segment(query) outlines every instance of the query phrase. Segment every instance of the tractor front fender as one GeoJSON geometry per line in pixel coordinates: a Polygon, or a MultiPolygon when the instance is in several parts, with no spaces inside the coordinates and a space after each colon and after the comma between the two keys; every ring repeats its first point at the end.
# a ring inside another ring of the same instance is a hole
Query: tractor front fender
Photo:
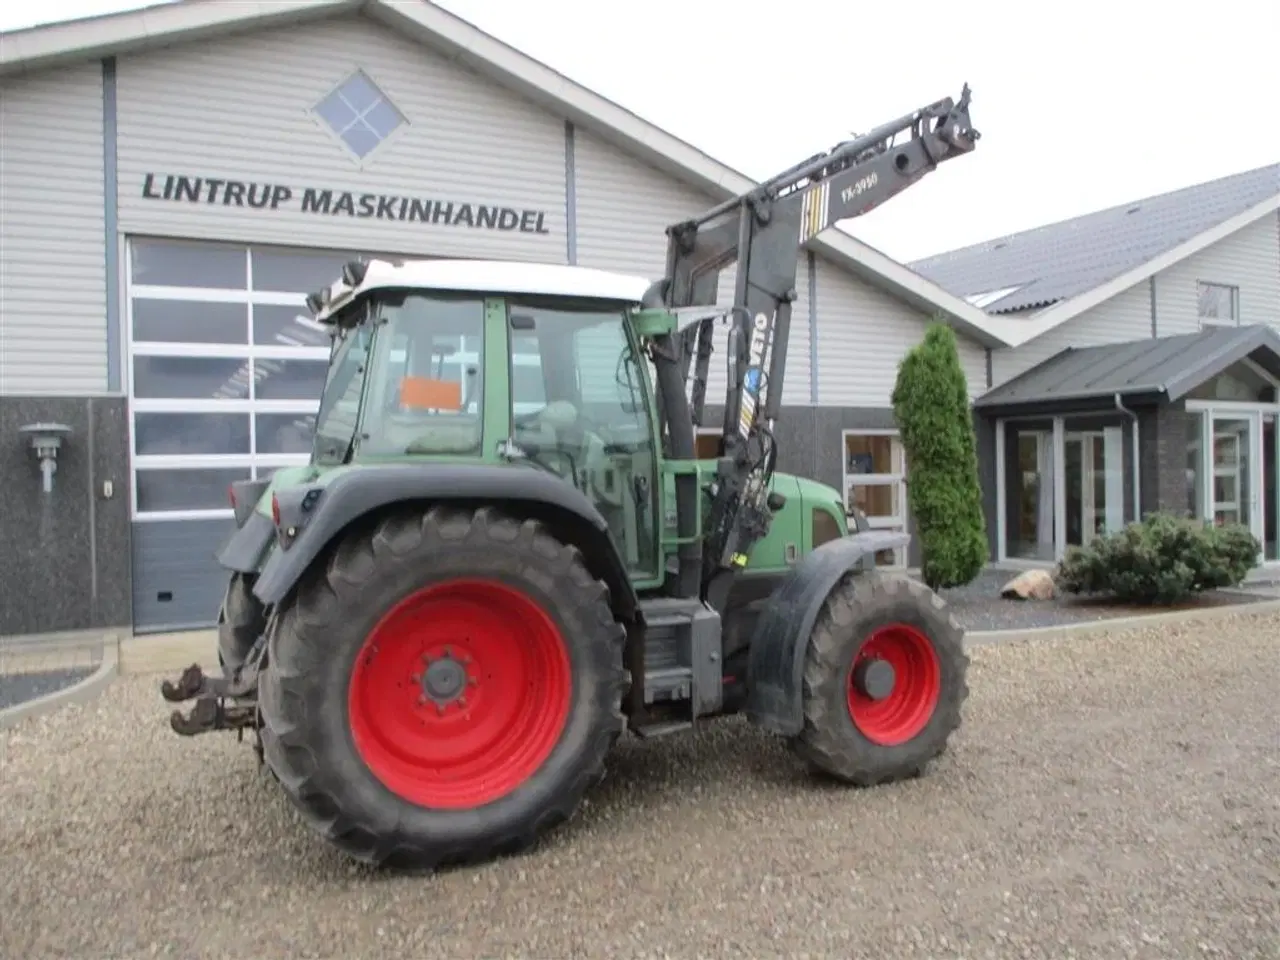
{"type": "Polygon", "coordinates": [[[751,722],[771,732],[787,737],[799,734],[803,725],[802,680],[807,644],[822,606],[835,586],[844,576],[880,551],[905,546],[910,542],[910,534],[865,530],[823,544],[802,560],[776,589],[761,614],[754,631],[748,657],[746,713],[751,722]]]}
{"type": "Polygon", "coordinates": [[[276,546],[254,584],[254,594],[265,604],[275,604],[285,598],[315,559],[351,525],[385,508],[401,504],[427,504],[446,502],[475,507],[493,505],[547,524],[558,537],[579,547],[589,570],[607,584],[614,613],[629,618],[637,607],[636,595],[625,565],[609,533],[608,525],[593,503],[573,485],[545,471],[517,465],[457,464],[432,463],[366,466],[346,472],[326,484],[304,484],[275,491],[281,517],[276,546]]]}

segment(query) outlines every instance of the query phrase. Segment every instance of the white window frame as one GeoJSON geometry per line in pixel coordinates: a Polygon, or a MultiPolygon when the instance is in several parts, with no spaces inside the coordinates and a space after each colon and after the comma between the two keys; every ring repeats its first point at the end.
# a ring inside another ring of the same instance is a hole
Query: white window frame
{"type": "Polygon", "coordinates": [[[1238,285],[1229,284],[1216,281],[1196,280],[1197,316],[1200,329],[1208,327],[1238,327],[1240,323],[1240,289],[1238,285]],[[1206,317],[1200,311],[1200,295],[1202,287],[1228,291],[1230,298],[1230,304],[1231,316],[1229,320],[1222,320],[1218,318],[1206,317]]]}
{"type": "Polygon", "coordinates": [[[143,356],[242,359],[246,369],[253,360],[293,360],[328,361],[330,349],[323,347],[253,344],[249,308],[245,312],[245,344],[175,343],[133,340],[133,301],[145,299],[196,302],[214,302],[270,306],[295,306],[304,311],[306,293],[253,291],[253,252],[260,248],[250,244],[231,244],[243,248],[246,264],[246,282],[243,290],[139,284],[132,283],[133,240],[153,239],[143,236],[125,238],[122,283],[126,344],[124,373],[129,401],[128,431],[131,474],[130,510],[134,522],[165,522],[206,519],[229,519],[234,515],[229,503],[225,509],[193,509],[174,511],[142,511],[138,504],[138,475],[148,470],[243,469],[256,478],[260,470],[306,465],[311,455],[256,453],[256,414],[280,414],[315,415],[321,400],[256,400],[256,381],[250,378],[248,399],[189,398],[183,399],[134,398],[133,386],[134,358],[143,356]],[[207,455],[138,455],[134,414],[145,413],[245,413],[249,418],[250,453],[207,455]]]}
{"type": "MultiPolygon", "coordinates": [[[[907,533],[910,525],[906,486],[906,456],[899,429],[842,429],[841,436],[842,498],[847,515],[853,489],[859,486],[897,486],[900,512],[892,517],[877,517],[867,516],[868,525],[873,529],[907,533]],[[889,473],[865,474],[851,474],[848,469],[848,442],[849,437],[889,437],[892,441],[891,447],[894,471],[889,473]]],[[[895,562],[890,565],[886,565],[886,569],[905,569],[907,565],[906,548],[896,548],[894,552],[895,562]]]]}

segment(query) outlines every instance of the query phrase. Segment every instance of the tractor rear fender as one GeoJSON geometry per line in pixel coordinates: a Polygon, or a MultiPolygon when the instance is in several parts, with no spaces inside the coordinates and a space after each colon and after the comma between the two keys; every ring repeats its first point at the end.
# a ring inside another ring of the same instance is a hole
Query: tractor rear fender
{"type": "Polygon", "coordinates": [[[906,546],[910,541],[910,534],[864,530],[824,544],[805,557],[775,590],[757,621],[748,655],[748,691],[745,712],[751,721],[766,730],[784,736],[795,736],[803,730],[802,677],[808,641],[822,607],[834,587],[844,576],[880,551],[906,546]]]}
{"type": "Polygon", "coordinates": [[[493,505],[518,516],[543,521],[560,540],[577,545],[590,572],[607,584],[615,616],[631,618],[637,606],[636,593],[604,519],[587,496],[559,477],[532,467],[436,463],[365,466],[345,472],[326,484],[304,484],[275,491],[281,517],[276,546],[254,584],[254,594],[265,604],[276,604],[286,597],[312,562],[352,524],[367,519],[384,508],[407,503],[422,504],[449,502],[475,507],[493,505]]]}

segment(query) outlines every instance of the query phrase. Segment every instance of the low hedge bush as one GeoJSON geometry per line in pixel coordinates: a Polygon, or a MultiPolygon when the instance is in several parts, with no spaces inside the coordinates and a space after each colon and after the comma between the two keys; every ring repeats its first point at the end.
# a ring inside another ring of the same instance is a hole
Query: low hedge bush
{"type": "Polygon", "coordinates": [[[1108,595],[1125,602],[1166,605],[1182,602],[1199,592],[1239,585],[1256,564],[1261,543],[1242,525],[1213,526],[1194,520],[1157,512],[1113,534],[1095,539],[1087,547],[1071,547],[1056,570],[1055,579],[1059,589],[1070,594],[1108,595]]]}

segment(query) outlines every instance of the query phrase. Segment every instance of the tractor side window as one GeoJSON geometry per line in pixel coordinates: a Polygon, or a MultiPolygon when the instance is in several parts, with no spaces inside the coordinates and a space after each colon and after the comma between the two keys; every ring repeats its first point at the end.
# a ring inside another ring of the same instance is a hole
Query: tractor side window
{"type": "Polygon", "coordinates": [[[513,413],[517,415],[535,413],[543,409],[547,402],[539,341],[536,336],[513,332],[511,337],[512,361],[512,382],[511,386],[513,413]]]}
{"type": "Polygon", "coordinates": [[[364,387],[366,366],[371,335],[369,327],[362,325],[338,334],[333,345],[326,381],[317,415],[313,444],[313,462],[323,464],[339,463],[343,460],[355,436],[359,413],[360,398],[364,387]]]}
{"type": "Polygon", "coordinates": [[[484,299],[411,294],[400,302],[388,301],[380,313],[385,323],[379,328],[373,352],[372,375],[362,422],[361,454],[377,456],[458,455],[478,453],[481,443],[484,299]]]}

